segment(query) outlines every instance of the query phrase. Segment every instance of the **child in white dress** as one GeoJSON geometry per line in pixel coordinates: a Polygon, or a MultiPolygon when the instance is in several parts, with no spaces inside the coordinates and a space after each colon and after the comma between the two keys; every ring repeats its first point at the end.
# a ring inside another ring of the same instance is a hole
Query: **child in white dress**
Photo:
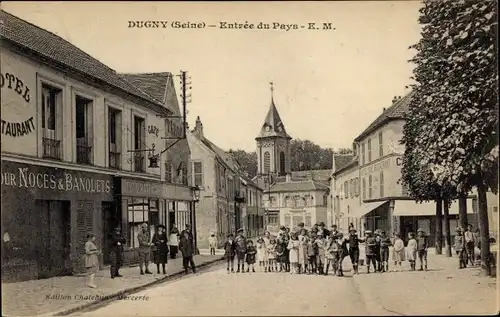
{"type": "Polygon", "coordinates": [[[411,232],[410,234],[409,232],[409,239],[406,251],[407,251],[407,258],[410,263],[410,269],[411,271],[415,271],[416,258],[417,254],[417,242],[415,238],[415,234],[411,232]]]}
{"type": "Polygon", "coordinates": [[[402,263],[405,259],[405,249],[403,240],[400,238],[400,234],[395,234],[394,238],[393,247],[393,251],[392,255],[393,255],[394,268],[394,272],[398,271],[402,271],[402,263]]]}
{"type": "Polygon", "coordinates": [[[287,248],[289,251],[289,256],[290,266],[291,264],[290,272],[291,274],[298,273],[298,266],[299,256],[298,252],[299,246],[299,242],[294,232],[290,236],[290,240],[288,244],[287,248]]]}
{"type": "Polygon", "coordinates": [[[273,238],[271,238],[269,243],[270,244],[266,246],[267,257],[268,261],[268,272],[277,272],[278,268],[276,260],[276,240],[273,238]]]}
{"type": "Polygon", "coordinates": [[[266,261],[267,263],[267,252],[266,245],[263,238],[259,237],[256,244],[257,254],[257,260],[259,264],[259,268],[262,272],[264,269],[267,273],[266,261]]]}

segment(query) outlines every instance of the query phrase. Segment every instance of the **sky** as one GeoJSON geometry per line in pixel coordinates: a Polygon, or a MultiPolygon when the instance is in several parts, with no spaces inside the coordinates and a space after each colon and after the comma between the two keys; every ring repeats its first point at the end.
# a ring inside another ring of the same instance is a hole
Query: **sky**
{"type": "MultiPolygon", "coordinates": [[[[118,72],[136,73],[145,72],[178,72],[185,69],[190,77],[192,101],[188,105],[188,122],[192,129],[197,116],[201,119],[206,137],[223,149],[255,150],[257,137],[270,105],[270,82],[274,82],[274,100],[287,132],[295,139],[310,140],[324,147],[340,148],[352,146],[352,142],[391,102],[393,96],[407,94],[413,67],[408,61],[416,53],[408,48],[419,40],[421,28],[418,21],[420,1],[347,1],[313,2],[158,2],[90,2],[12,2],[2,2],[2,9],[54,33],[62,37],[118,72]],[[168,21],[168,28],[129,28],[129,21],[168,21]],[[215,27],[181,29],[170,27],[173,21],[204,23],[215,27]],[[221,22],[254,24],[254,29],[221,29],[221,22]],[[310,22],[319,27],[325,22],[330,23],[335,30],[307,30],[310,22]],[[274,23],[289,25],[298,24],[298,30],[272,29],[274,23]],[[255,29],[260,22],[271,24],[269,30],[255,29]]],[[[175,80],[179,92],[179,81],[175,80]]]]}

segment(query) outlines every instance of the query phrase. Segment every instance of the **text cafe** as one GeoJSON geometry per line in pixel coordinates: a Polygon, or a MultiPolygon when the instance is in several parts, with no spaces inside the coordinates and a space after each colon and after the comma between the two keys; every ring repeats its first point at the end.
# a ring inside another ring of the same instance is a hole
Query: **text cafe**
{"type": "Polygon", "coordinates": [[[98,245],[102,240],[102,220],[103,210],[113,210],[113,199],[114,189],[113,176],[109,175],[28,164],[2,160],[1,173],[2,211],[1,215],[2,231],[2,279],[23,280],[63,275],[83,271],[83,256],[87,233],[91,232],[96,234],[98,245]]]}

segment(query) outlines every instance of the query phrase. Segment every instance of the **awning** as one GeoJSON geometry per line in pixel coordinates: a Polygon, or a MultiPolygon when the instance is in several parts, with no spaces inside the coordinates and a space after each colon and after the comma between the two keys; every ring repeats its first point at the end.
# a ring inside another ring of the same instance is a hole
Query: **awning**
{"type": "Polygon", "coordinates": [[[362,217],[373,210],[384,204],[388,202],[389,201],[381,201],[379,202],[365,203],[360,206],[358,210],[357,210],[353,213],[353,217],[357,218],[361,218],[362,217]]]}
{"type": "MultiPolygon", "coordinates": [[[[393,216],[434,216],[436,212],[435,202],[426,202],[418,203],[412,200],[396,200],[395,203],[393,216]]],[[[458,215],[458,201],[454,201],[451,205],[449,211],[449,215],[458,215]]],[[[467,214],[474,214],[473,208],[472,199],[467,199],[467,214]]]]}

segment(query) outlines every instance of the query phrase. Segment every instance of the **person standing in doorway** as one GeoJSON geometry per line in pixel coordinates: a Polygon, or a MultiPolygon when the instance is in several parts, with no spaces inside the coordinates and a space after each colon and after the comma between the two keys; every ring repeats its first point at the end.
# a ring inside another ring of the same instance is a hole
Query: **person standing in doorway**
{"type": "Polygon", "coordinates": [[[151,243],[150,234],[147,223],[142,223],[142,230],[138,233],[137,238],[139,242],[139,247],[138,249],[140,273],[141,275],[148,274],[153,274],[149,270],[149,260],[151,247],[153,244],[151,243]]]}
{"type": "Polygon", "coordinates": [[[154,259],[155,263],[157,266],[157,274],[160,274],[160,265],[161,263],[163,273],[165,276],[166,272],[166,266],[168,259],[168,255],[169,251],[167,237],[164,229],[166,228],[162,225],[157,225],[157,232],[153,236],[152,242],[156,248],[154,259]]]}
{"type": "Polygon", "coordinates": [[[179,231],[175,223],[172,226],[172,228],[169,237],[170,255],[171,259],[175,259],[178,252],[179,240],[179,235],[180,237],[179,231]]]}
{"type": "Polygon", "coordinates": [[[88,278],[87,285],[92,288],[96,288],[97,287],[94,283],[95,274],[99,271],[99,267],[98,256],[100,253],[95,243],[96,239],[95,234],[91,233],[87,233],[87,241],[85,244],[85,266],[88,274],[88,278]]]}
{"type": "Polygon", "coordinates": [[[118,225],[114,230],[114,231],[111,235],[110,258],[111,260],[110,273],[112,280],[116,277],[122,277],[119,272],[122,263],[123,253],[123,246],[126,242],[125,238],[121,235],[121,229],[118,225]]]}
{"type": "Polygon", "coordinates": [[[185,274],[188,274],[188,269],[190,265],[194,274],[196,273],[195,264],[193,259],[194,251],[194,245],[190,235],[188,231],[184,230],[183,233],[179,242],[179,248],[182,254],[183,258],[183,265],[185,272],[185,274]]]}

